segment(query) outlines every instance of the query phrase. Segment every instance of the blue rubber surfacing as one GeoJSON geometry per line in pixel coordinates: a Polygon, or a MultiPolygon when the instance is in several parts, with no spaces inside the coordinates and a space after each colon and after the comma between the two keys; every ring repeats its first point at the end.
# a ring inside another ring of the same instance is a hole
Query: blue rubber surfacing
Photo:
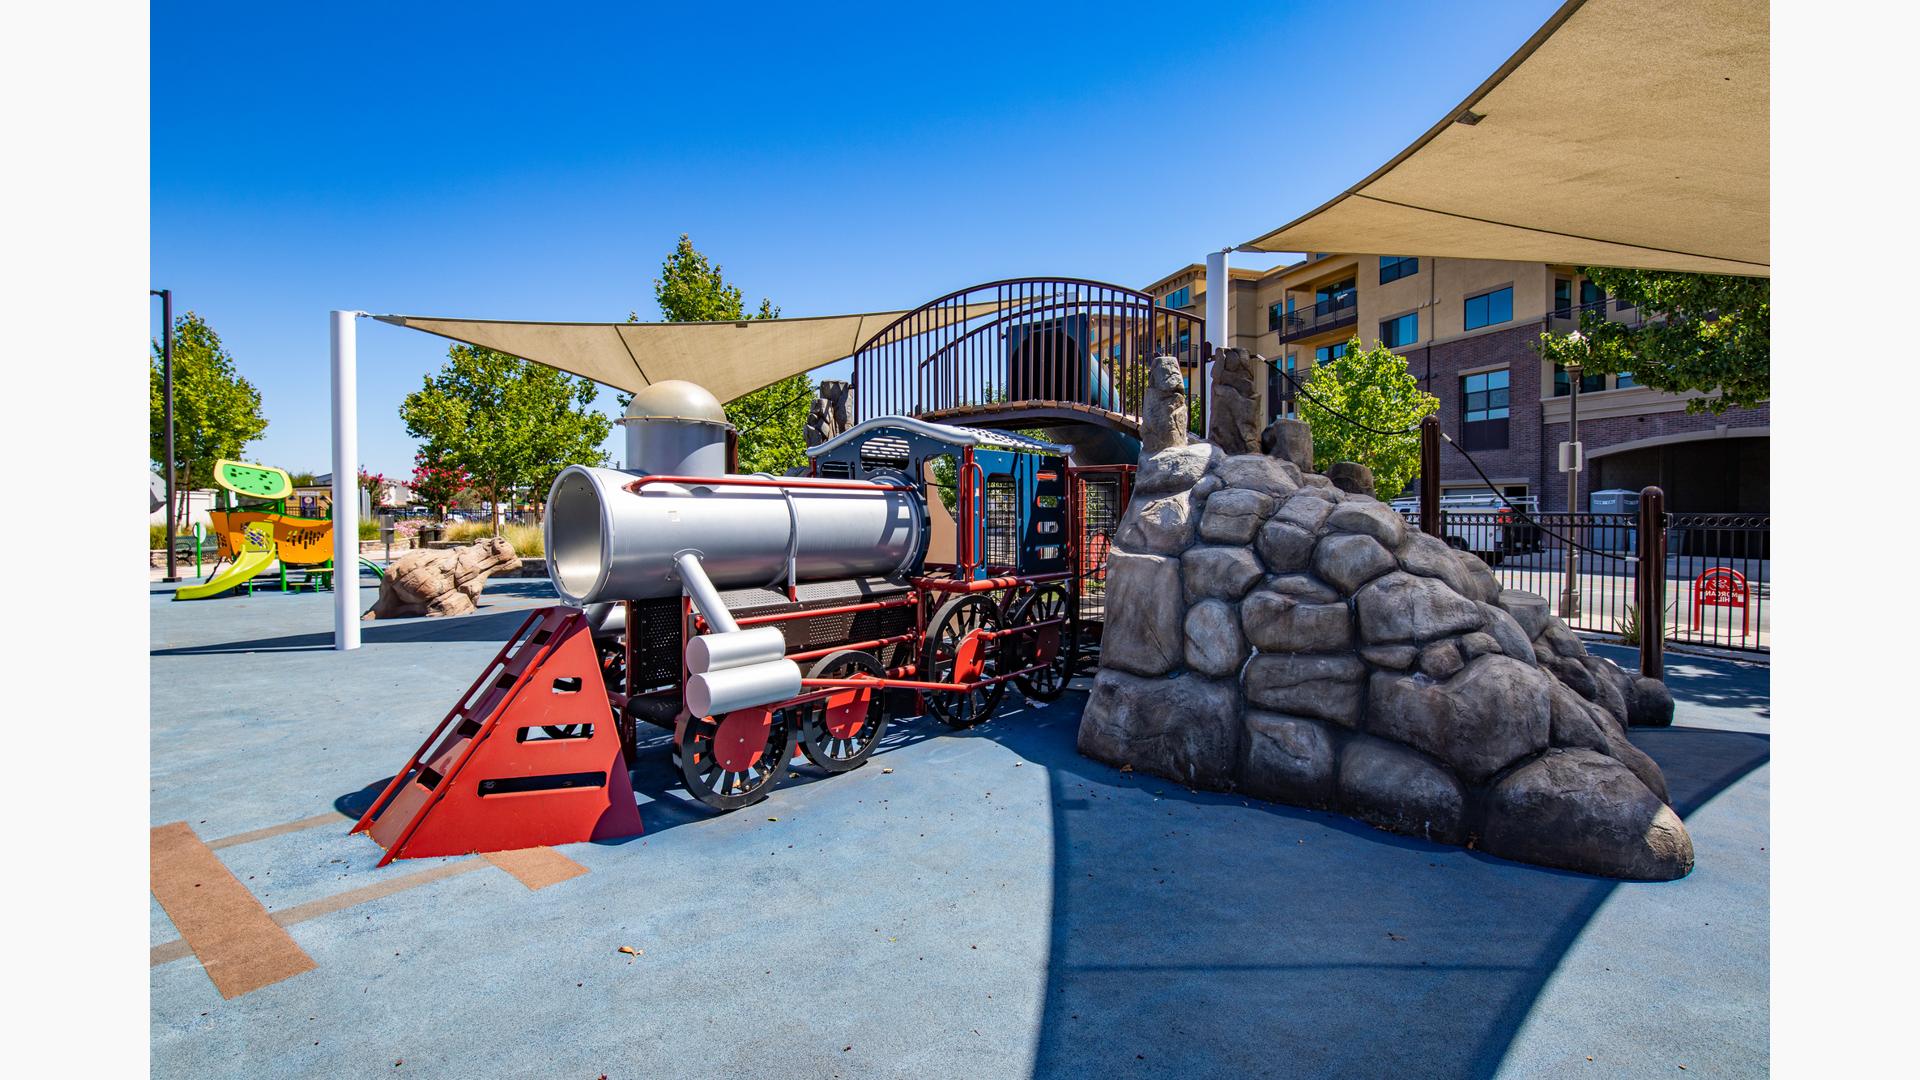
{"type": "MultiPolygon", "coordinates": [[[[1633,736],[1662,766],[1696,843],[1697,870],[1679,883],[1625,884],[1517,864],[1380,832],[1343,817],[1209,793],[1095,764],[1073,750],[1082,692],[1035,709],[1018,698],[985,728],[958,734],[924,718],[895,726],[868,768],[826,779],[803,766],[765,804],[717,817],[680,795],[662,738],[633,762],[646,836],[559,849],[591,872],[535,893],[492,866],[293,925],[289,930],[319,969],[224,1002],[191,957],[152,969],[152,1051],[156,1075],[612,1076],[1533,1076],[1598,1066],[1610,1074],[1762,1075],[1767,1071],[1767,669],[1673,657],[1676,727],[1633,736]]],[[[328,596],[273,594],[175,605],[157,588],[152,619],[152,823],[185,820],[206,840],[357,806],[390,775],[542,595],[540,583],[509,581],[469,618],[367,623],[362,651],[331,652],[328,596]]],[[[222,861],[274,911],[439,864],[421,859],[373,869],[379,850],[329,825],[219,850],[222,861]]],[[[177,936],[154,904],[153,942],[177,936]]]]}

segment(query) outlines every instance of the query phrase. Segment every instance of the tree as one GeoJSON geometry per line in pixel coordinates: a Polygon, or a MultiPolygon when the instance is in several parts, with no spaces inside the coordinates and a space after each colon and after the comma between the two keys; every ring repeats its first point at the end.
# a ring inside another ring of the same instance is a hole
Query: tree
{"type": "Polygon", "coordinates": [[[1752,407],[1770,398],[1770,281],[1760,278],[1601,268],[1582,268],[1580,272],[1616,301],[1637,308],[1647,319],[1637,327],[1607,319],[1603,310],[1584,309],[1579,332],[1565,335],[1543,334],[1535,350],[1558,365],[1577,360],[1587,372],[1627,372],[1642,386],[1674,394],[1696,392],[1711,395],[1688,400],[1688,412],[1720,414],[1732,407],[1752,407]]]}
{"type": "MultiPolygon", "coordinates": [[[[269,424],[261,411],[261,393],[237,372],[237,366],[216,332],[197,314],[188,310],[176,320],[173,353],[175,457],[174,466],[182,499],[193,487],[195,478],[211,479],[217,460],[239,458],[247,445],[261,436],[269,424]]],[[[150,459],[157,470],[165,468],[163,347],[159,341],[153,343],[150,376],[150,459]]]]}
{"type": "Polygon", "coordinates": [[[465,471],[456,465],[446,464],[432,458],[425,449],[416,452],[414,469],[410,481],[410,487],[418,498],[436,514],[442,513],[459,498],[469,485],[469,478],[465,471]]]}
{"type": "Polygon", "coordinates": [[[376,513],[383,507],[385,492],[390,482],[382,473],[369,472],[364,466],[359,469],[358,482],[361,489],[368,493],[369,504],[376,513]]]}
{"type": "MultiPolygon", "coordinates": [[[[765,472],[778,475],[805,464],[805,419],[815,392],[809,376],[800,373],[743,395],[723,405],[729,421],[738,431],[739,468],[743,472],[765,472]]],[[[742,291],[726,282],[721,268],[692,246],[687,234],[682,234],[673,253],[663,262],[661,277],[654,279],[655,296],[665,321],[735,321],[745,318],[742,291]]],[[[779,318],[779,308],[763,297],[754,319],[779,318]]]]}
{"type": "Polygon", "coordinates": [[[500,504],[521,491],[531,491],[534,502],[543,502],[546,484],[568,464],[602,465],[606,460],[600,446],[612,429],[611,419],[591,408],[598,390],[592,381],[480,347],[458,344],[448,349],[448,363],[402,403],[400,414],[410,435],[425,440],[425,457],[464,471],[493,504],[496,529],[500,504]]]}
{"type": "Polygon", "coordinates": [[[1381,344],[1365,350],[1357,337],[1348,343],[1346,356],[1311,367],[1298,400],[1300,415],[1309,424],[1314,438],[1315,468],[1322,472],[1335,461],[1353,461],[1367,466],[1373,473],[1376,492],[1387,498],[1395,497],[1419,472],[1419,436],[1415,429],[1420,420],[1438,408],[1439,399],[1420,389],[1417,379],[1409,373],[1405,359],[1381,344]]]}

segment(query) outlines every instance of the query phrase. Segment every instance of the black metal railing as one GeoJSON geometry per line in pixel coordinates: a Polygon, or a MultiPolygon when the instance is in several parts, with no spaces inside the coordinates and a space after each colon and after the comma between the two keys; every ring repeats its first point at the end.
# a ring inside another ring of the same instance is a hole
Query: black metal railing
{"type": "MultiPolygon", "coordinates": [[[[1537,593],[1549,599],[1549,608],[1573,629],[1634,640],[1640,624],[1636,576],[1640,546],[1638,514],[1535,513],[1531,521],[1510,511],[1466,512],[1442,510],[1441,535],[1452,545],[1471,551],[1485,561],[1503,586],[1537,593]],[[1570,610],[1567,595],[1566,550],[1569,539],[1577,548],[1577,582],[1570,610]]],[[[1770,652],[1770,530],[1768,517],[1671,513],[1665,529],[1665,641],[1763,653],[1770,652]]]]}
{"type": "Polygon", "coordinates": [[[1325,300],[1318,301],[1311,307],[1291,312],[1282,313],[1277,317],[1279,340],[1284,343],[1303,337],[1353,324],[1357,321],[1357,293],[1349,291],[1325,300]]]}

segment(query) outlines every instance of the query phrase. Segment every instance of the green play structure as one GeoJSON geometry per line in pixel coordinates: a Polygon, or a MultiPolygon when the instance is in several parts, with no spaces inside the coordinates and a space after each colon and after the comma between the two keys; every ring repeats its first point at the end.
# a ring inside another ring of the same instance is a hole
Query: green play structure
{"type": "MultiPolygon", "coordinates": [[[[289,474],[275,467],[224,460],[217,461],[213,477],[220,490],[218,508],[209,512],[217,557],[212,574],[204,581],[177,589],[175,600],[205,599],[240,592],[251,593],[261,575],[276,567],[281,592],[333,588],[333,519],[295,517],[286,514],[286,502],[294,489],[289,474]]],[[[362,558],[360,564],[380,575],[380,568],[362,558]]]]}

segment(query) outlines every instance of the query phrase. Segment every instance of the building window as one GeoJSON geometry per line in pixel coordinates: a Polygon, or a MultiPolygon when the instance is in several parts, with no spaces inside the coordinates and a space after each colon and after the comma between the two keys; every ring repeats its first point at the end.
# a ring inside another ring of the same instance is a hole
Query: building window
{"type": "Polygon", "coordinates": [[[1626,388],[1638,385],[1632,373],[1624,371],[1617,373],[1615,381],[1616,388],[1626,388]]]}
{"type": "Polygon", "coordinates": [[[1461,445],[1464,450],[1505,450],[1508,446],[1509,408],[1509,371],[1501,369],[1461,377],[1461,445]]]}
{"type": "MultiPolygon", "coordinates": [[[[1606,390],[1606,373],[1588,373],[1583,368],[1580,384],[1580,393],[1587,394],[1606,390]]],[[[1553,396],[1558,397],[1570,395],[1570,385],[1566,369],[1555,364],[1553,396]]]]}
{"type": "Polygon", "coordinates": [[[1387,348],[1396,348],[1414,343],[1419,338],[1418,321],[1418,312],[1403,315],[1380,323],[1380,340],[1387,348]]]}
{"type": "Polygon", "coordinates": [[[1189,306],[1191,302],[1191,286],[1185,286],[1167,295],[1161,302],[1162,307],[1170,309],[1181,309],[1189,306]]]}
{"type": "Polygon", "coordinates": [[[1268,306],[1268,331],[1279,330],[1283,324],[1284,315],[1281,303],[1276,302],[1268,306]]]}
{"type": "Polygon", "coordinates": [[[1606,299],[1605,293],[1591,281],[1583,280],[1580,284],[1580,302],[1582,307],[1600,311],[1604,306],[1606,299]]]}
{"type": "Polygon", "coordinates": [[[1316,317],[1323,317],[1336,311],[1351,307],[1355,304],[1356,294],[1355,282],[1352,278],[1316,289],[1315,312],[1316,317]]]}
{"type": "Polygon", "coordinates": [[[1570,316],[1572,312],[1572,280],[1561,278],[1555,280],[1554,293],[1554,315],[1559,316],[1570,316]]]}
{"type": "Polygon", "coordinates": [[[1180,352],[1184,354],[1191,348],[1191,333],[1189,329],[1182,329],[1178,332],[1177,339],[1177,347],[1180,352]]]}
{"type": "Polygon", "coordinates": [[[1418,258],[1410,257],[1380,256],[1379,283],[1383,285],[1418,273],[1418,258]]]}
{"type": "Polygon", "coordinates": [[[1316,365],[1322,365],[1341,358],[1347,354],[1349,342],[1316,347],[1316,365]]]}
{"type": "Polygon", "coordinates": [[[1467,298],[1465,302],[1465,316],[1464,329],[1469,330],[1511,321],[1513,317],[1512,302],[1512,288],[1508,287],[1467,298]]]}

